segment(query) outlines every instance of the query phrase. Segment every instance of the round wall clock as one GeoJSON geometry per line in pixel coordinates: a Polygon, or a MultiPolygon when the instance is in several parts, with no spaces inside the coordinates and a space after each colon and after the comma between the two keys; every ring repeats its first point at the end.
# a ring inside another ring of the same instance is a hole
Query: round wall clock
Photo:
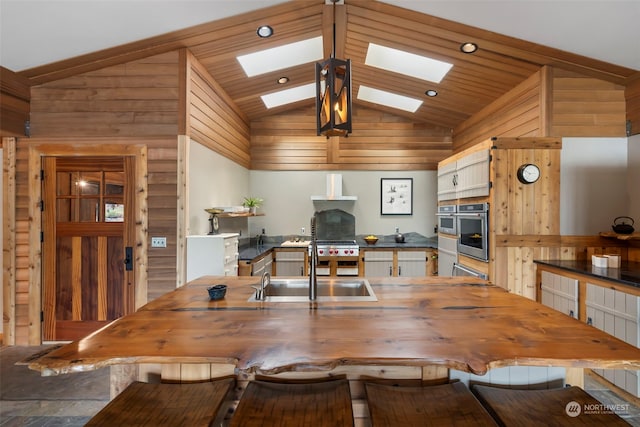
{"type": "Polygon", "coordinates": [[[537,181],[540,177],[540,170],[538,166],[534,164],[522,164],[518,169],[517,173],[517,177],[519,181],[525,184],[531,184],[537,181]]]}

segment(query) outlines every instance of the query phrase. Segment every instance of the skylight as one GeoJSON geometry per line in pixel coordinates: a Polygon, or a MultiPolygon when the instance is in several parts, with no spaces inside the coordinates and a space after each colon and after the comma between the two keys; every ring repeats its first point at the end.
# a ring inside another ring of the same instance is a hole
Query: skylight
{"type": "Polygon", "coordinates": [[[361,85],[359,88],[357,98],[361,100],[399,109],[410,112],[415,112],[422,104],[422,100],[412,98],[381,90],[361,85]]]}
{"type": "Polygon", "coordinates": [[[322,36],[271,48],[245,55],[238,56],[237,59],[248,77],[252,77],[274,71],[306,63],[320,61],[323,57],[323,45],[322,36]]]}
{"type": "Polygon", "coordinates": [[[316,84],[315,82],[306,85],[295,87],[281,91],[263,95],[261,97],[267,109],[315,97],[316,84]]]}
{"type": "Polygon", "coordinates": [[[452,67],[452,64],[422,56],[383,46],[370,43],[368,49],[365,64],[371,66],[432,82],[439,83],[452,67]]]}

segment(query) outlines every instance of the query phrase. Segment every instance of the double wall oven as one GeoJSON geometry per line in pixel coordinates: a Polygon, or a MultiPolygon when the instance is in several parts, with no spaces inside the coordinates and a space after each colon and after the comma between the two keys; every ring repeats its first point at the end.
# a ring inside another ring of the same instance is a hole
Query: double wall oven
{"type": "Polygon", "coordinates": [[[475,276],[487,279],[486,275],[460,263],[460,255],[487,262],[489,258],[488,242],[489,203],[469,203],[471,204],[447,205],[442,205],[438,207],[437,219],[439,236],[438,237],[438,270],[440,275],[447,276],[475,276]]]}

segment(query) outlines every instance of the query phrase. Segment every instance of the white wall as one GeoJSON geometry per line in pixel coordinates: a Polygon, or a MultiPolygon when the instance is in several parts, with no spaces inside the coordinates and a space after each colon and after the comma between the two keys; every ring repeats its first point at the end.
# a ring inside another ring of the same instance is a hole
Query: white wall
{"type": "Polygon", "coordinates": [[[437,187],[437,173],[432,171],[386,172],[357,171],[250,171],[250,186],[252,195],[265,199],[264,205],[261,211],[265,213],[264,217],[251,218],[249,225],[250,235],[259,234],[264,227],[267,235],[295,235],[300,233],[303,226],[308,235],[310,219],[315,211],[338,208],[356,216],[356,234],[393,234],[398,226],[402,232],[416,232],[428,236],[433,236],[436,223],[435,213],[437,209],[436,191],[437,187]],[[413,215],[380,215],[380,178],[413,178],[413,215]],[[356,201],[311,201],[311,195],[326,195],[326,177],[328,173],[342,173],[343,195],[359,197],[356,201]]]}
{"type": "Polygon", "coordinates": [[[561,154],[561,176],[560,231],[562,235],[597,235],[600,231],[611,231],[611,225],[616,217],[630,215],[631,191],[635,192],[635,198],[637,203],[637,185],[631,185],[629,172],[627,138],[563,138],[563,146],[561,154]]]}
{"type": "MultiPolygon", "coordinates": [[[[189,149],[189,168],[190,174],[188,186],[188,195],[189,215],[187,235],[208,234],[210,227],[208,220],[209,216],[203,209],[215,207],[236,206],[242,205],[243,200],[249,193],[249,173],[247,169],[195,142],[191,141],[189,149]]],[[[226,219],[220,222],[221,231],[230,231],[246,233],[246,220],[226,219]]]]}

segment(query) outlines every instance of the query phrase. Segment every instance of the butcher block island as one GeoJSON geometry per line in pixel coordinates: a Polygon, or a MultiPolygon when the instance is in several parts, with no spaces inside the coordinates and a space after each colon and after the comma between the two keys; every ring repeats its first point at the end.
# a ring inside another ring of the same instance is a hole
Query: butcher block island
{"type": "Polygon", "coordinates": [[[587,367],[640,369],[640,350],[594,328],[537,303],[474,278],[369,278],[378,301],[347,301],[289,302],[250,301],[259,282],[256,277],[202,277],[147,304],[133,314],[123,317],[83,339],[66,345],[35,361],[30,367],[49,375],[91,370],[110,365],[131,364],[213,364],[232,365],[238,374],[326,371],[345,366],[401,366],[450,368],[482,375],[492,368],[518,365],[581,368],[587,367]],[[209,300],[207,287],[222,283],[229,288],[223,300],[209,300]]]}

